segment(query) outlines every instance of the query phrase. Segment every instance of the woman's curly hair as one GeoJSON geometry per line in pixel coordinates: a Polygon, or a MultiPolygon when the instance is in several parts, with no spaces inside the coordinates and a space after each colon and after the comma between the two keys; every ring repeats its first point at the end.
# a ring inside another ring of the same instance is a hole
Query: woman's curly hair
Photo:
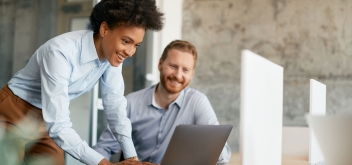
{"type": "Polygon", "coordinates": [[[99,31],[100,26],[102,22],[106,21],[110,29],[119,26],[129,26],[140,27],[156,31],[161,30],[163,26],[164,14],[160,12],[156,6],[155,0],[102,0],[97,4],[95,5],[92,12],[90,16],[90,22],[91,28],[95,33],[99,31]]]}

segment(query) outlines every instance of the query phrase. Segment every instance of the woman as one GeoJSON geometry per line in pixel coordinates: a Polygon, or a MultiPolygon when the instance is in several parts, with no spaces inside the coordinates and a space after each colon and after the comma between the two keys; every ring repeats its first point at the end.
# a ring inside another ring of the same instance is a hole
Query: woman
{"type": "Polygon", "coordinates": [[[64,151],[85,164],[111,164],[108,160],[88,146],[72,128],[69,116],[69,103],[73,99],[92,89],[99,80],[104,109],[109,126],[122,147],[124,155],[129,161],[138,159],[131,137],[131,122],[126,116],[126,100],[124,96],[124,84],[121,72],[122,64],[125,59],[132,56],[142,41],[146,30],[161,30],[163,25],[163,14],[159,12],[154,0],[103,0],[94,7],[90,17],[91,26],[92,30],[87,30],[71,32],[60,35],[48,41],[36,50],[26,66],[14,75],[8,83],[0,92],[0,109],[1,123],[5,123],[6,133],[16,135],[14,142],[22,141],[25,145],[19,146],[20,150],[27,149],[24,155],[24,161],[33,160],[43,155],[51,157],[57,165],[64,164],[64,151]],[[34,137],[24,132],[25,128],[19,123],[29,114],[39,122],[38,129],[40,133],[39,137],[34,137]],[[21,131],[12,131],[16,129],[21,131]]]}

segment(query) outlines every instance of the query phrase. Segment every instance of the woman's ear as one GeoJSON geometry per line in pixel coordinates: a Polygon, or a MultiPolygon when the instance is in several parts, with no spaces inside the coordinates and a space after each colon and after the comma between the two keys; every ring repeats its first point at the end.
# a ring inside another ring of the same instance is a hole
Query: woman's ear
{"type": "Polygon", "coordinates": [[[108,31],[108,25],[105,21],[103,22],[102,22],[100,26],[99,31],[101,37],[105,37],[105,36],[108,31]]]}

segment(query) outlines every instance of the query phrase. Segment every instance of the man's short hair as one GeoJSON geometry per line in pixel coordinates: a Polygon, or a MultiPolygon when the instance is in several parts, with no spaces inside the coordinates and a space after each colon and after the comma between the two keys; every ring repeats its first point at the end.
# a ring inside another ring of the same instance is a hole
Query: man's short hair
{"type": "Polygon", "coordinates": [[[90,23],[92,31],[95,33],[99,32],[100,25],[105,21],[107,23],[108,27],[112,29],[119,26],[136,27],[140,27],[146,29],[153,30],[157,31],[162,29],[163,25],[163,20],[164,20],[163,16],[164,14],[160,12],[156,6],[155,0],[102,0],[97,4],[95,5],[92,12],[90,16],[90,23]]]}
{"type": "Polygon", "coordinates": [[[194,45],[187,41],[183,40],[175,40],[173,41],[167,45],[163,51],[161,58],[162,61],[165,61],[168,55],[168,53],[171,49],[175,49],[179,51],[186,52],[192,54],[194,59],[194,68],[196,67],[196,63],[197,57],[198,56],[197,51],[194,45]]]}

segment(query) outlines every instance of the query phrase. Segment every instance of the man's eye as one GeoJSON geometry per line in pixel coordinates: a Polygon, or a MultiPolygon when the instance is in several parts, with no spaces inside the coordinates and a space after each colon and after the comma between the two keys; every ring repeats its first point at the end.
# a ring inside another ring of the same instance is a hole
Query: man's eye
{"type": "Polygon", "coordinates": [[[185,69],[183,71],[187,73],[189,70],[185,69]]]}
{"type": "Polygon", "coordinates": [[[135,47],[139,47],[140,45],[141,44],[136,44],[135,47]]]}

